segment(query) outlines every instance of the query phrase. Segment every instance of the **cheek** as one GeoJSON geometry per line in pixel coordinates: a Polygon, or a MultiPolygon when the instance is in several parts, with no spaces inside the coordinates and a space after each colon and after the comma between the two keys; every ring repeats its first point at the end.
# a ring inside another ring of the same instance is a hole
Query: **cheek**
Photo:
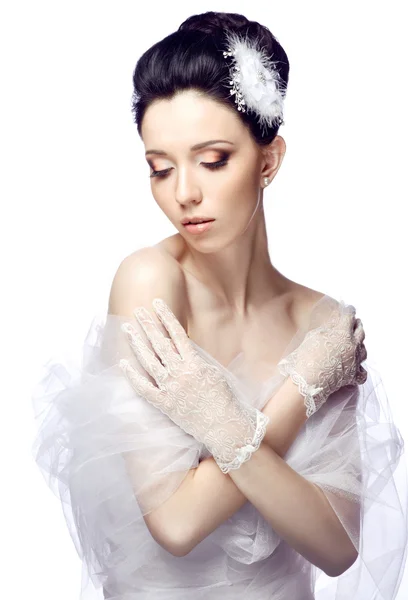
{"type": "Polygon", "coordinates": [[[233,204],[238,210],[242,210],[243,212],[252,210],[258,199],[259,191],[259,187],[257,184],[258,179],[255,173],[244,168],[234,179],[230,180],[229,186],[225,190],[226,194],[229,199],[229,202],[233,204]]]}
{"type": "Polygon", "coordinates": [[[153,195],[154,199],[156,203],[159,207],[165,214],[169,214],[169,212],[171,208],[168,198],[164,193],[159,193],[156,191],[153,195]]]}
{"type": "Polygon", "coordinates": [[[235,190],[239,190],[246,195],[250,192],[254,193],[258,187],[259,179],[259,172],[250,157],[246,163],[241,160],[235,166],[233,173],[231,170],[230,184],[235,190]]]}

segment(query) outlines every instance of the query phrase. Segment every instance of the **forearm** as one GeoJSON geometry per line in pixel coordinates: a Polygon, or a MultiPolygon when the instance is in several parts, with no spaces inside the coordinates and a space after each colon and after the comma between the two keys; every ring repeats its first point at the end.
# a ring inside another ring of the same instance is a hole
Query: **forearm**
{"type": "MultiPolygon", "coordinates": [[[[248,500],[228,474],[223,474],[214,459],[210,457],[202,461],[197,469],[191,471],[173,496],[159,509],[160,513],[159,517],[162,522],[171,523],[171,531],[167,537],[172,540],[181,553],[184,546],[191,549],[243,506],[248,500]]],[[[295,439],[306,419],[306,414],[303,399],[289,377],[267,403],[262,411],[270,417],[264,440],[279,456],[283,457],[295,439]]]]}
{"type": "Polygon", "coordinates": [[[240,469],[231,471],[227,476],[222,473],[213,458],[205,459],[172,497],[173,507],[178,506],[180,519],[175,519],[172,540],[178,540],[177,551],[180,556],[186,554],[249,500],[254,505],[280,536],[309,560],[330,574],[345,570],[356,559],[356,551],[343,527],[321,489],[307,481],[287,465],[282,459],[293,442],[306,419],[303,397],[299,393],[297,388],[288,378],[262,411],[271,417],[262,446],[240,469]]]}
{"type": "Polygon", "coordinates": [[[339,575],[349,568],[357,556],[355,548],[324,494],[320,488],[300,475],[263,442],[258,451],[254,452],[253,456],[238,469],[230,471],[230,475],[235,484],[250,502],[254,505],[280,537],[309,561],[331,576],[339,575]]]}

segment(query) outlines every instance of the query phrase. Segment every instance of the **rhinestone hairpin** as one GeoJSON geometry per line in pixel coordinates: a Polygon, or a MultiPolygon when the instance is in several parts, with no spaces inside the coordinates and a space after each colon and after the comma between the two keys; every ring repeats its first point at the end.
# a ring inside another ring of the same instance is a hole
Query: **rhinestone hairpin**
{"type": "Polygon", "coordinates": [[[282,112],[283,108],[283,90],[279,73],[274,67],[274,63],[260,50],[245,38],[230,32],[227,35],[229,43],[227,50],[223,50],[223,58],[232,58],[232,62],[229,68],[230,72],[230,78],[228,82],[230,89],[230,94],[235,96],[234,100],[240,112],[254,111],[258,116],[261,125],[270,127],[276,123],[280,125],[284,123],[282,112]],[[261,83],[262,87],[257,84],[261,83]]]}

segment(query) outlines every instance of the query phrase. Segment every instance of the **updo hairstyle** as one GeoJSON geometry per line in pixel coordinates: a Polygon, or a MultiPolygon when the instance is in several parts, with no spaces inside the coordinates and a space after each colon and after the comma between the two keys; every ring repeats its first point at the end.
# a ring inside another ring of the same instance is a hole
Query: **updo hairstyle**
{"type": "Polygon", "coordinates": [[[222,54],[226,47],[225,32],[230,31],[246,36],[250,40],[254,39],[264,48],[276,64],[275,68],[279,73],[285,94],[287,88],[289,72],[289,62],[285,51],[268,28],[248,19],[241,14],[209,11],[201,14],[191,16],[184,21],[177,30],[152,46],[139,58],[133,73],[132,111],[139,135],[141,136],[141,127],[145,111],[153,101],[161,99],[170,99],[178,93],[187,90],[193,89],[205,94],[215,101],[230,108],[243,122],[249,129],[258,145],[266,145],[273,141],[279,131],[279,124],[266,128],[261,128],[255,115],[250,111],[245,112],[238,111],[228,83],[230,79],[229,64],[222,54]]]}

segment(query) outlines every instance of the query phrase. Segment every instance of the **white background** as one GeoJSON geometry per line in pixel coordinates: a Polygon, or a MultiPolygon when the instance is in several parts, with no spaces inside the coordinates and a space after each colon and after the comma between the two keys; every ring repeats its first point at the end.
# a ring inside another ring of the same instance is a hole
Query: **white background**
{"type": "MultiPolygon", "coordinates": [[[[284,125],[279,132],[287,142],[287,154],[276,178],[264,194],[272,262],[288,277],[353,304],[365,327],[367,352],[381,372],[396,422],[404,438],[408,438],[406,368],[406,258],[407,151],[406,22],[403,16],[405,2],[343,1],[290,1],[259,4],[244,2],[201,2],[71,1],[3,3],[0,16],[1,86],[1,231],[3,415],[0,426],[2,546],[6,553],[1,584],[2,596],[10,600],[35,597],[45,600],[71,600],[79,597],[80,562],[66,528],[59,503],[47,487],[30,454],[35,428],[32,417],[30,395],[42,364],[52,355],[81,343],[93,315],[105,311],[112,278],[121,259],[138,248],[153,244],[176,232],[151,197],[149,170],[130,110],[133,68],[139,56],[152,44],[175,30],[189,15],[210,10],[238,12],[269,27],[286,50],[291,66],[284,125]]],[[[407,576],[400,587],[399,600],[408,597],[407,576]]]]}

